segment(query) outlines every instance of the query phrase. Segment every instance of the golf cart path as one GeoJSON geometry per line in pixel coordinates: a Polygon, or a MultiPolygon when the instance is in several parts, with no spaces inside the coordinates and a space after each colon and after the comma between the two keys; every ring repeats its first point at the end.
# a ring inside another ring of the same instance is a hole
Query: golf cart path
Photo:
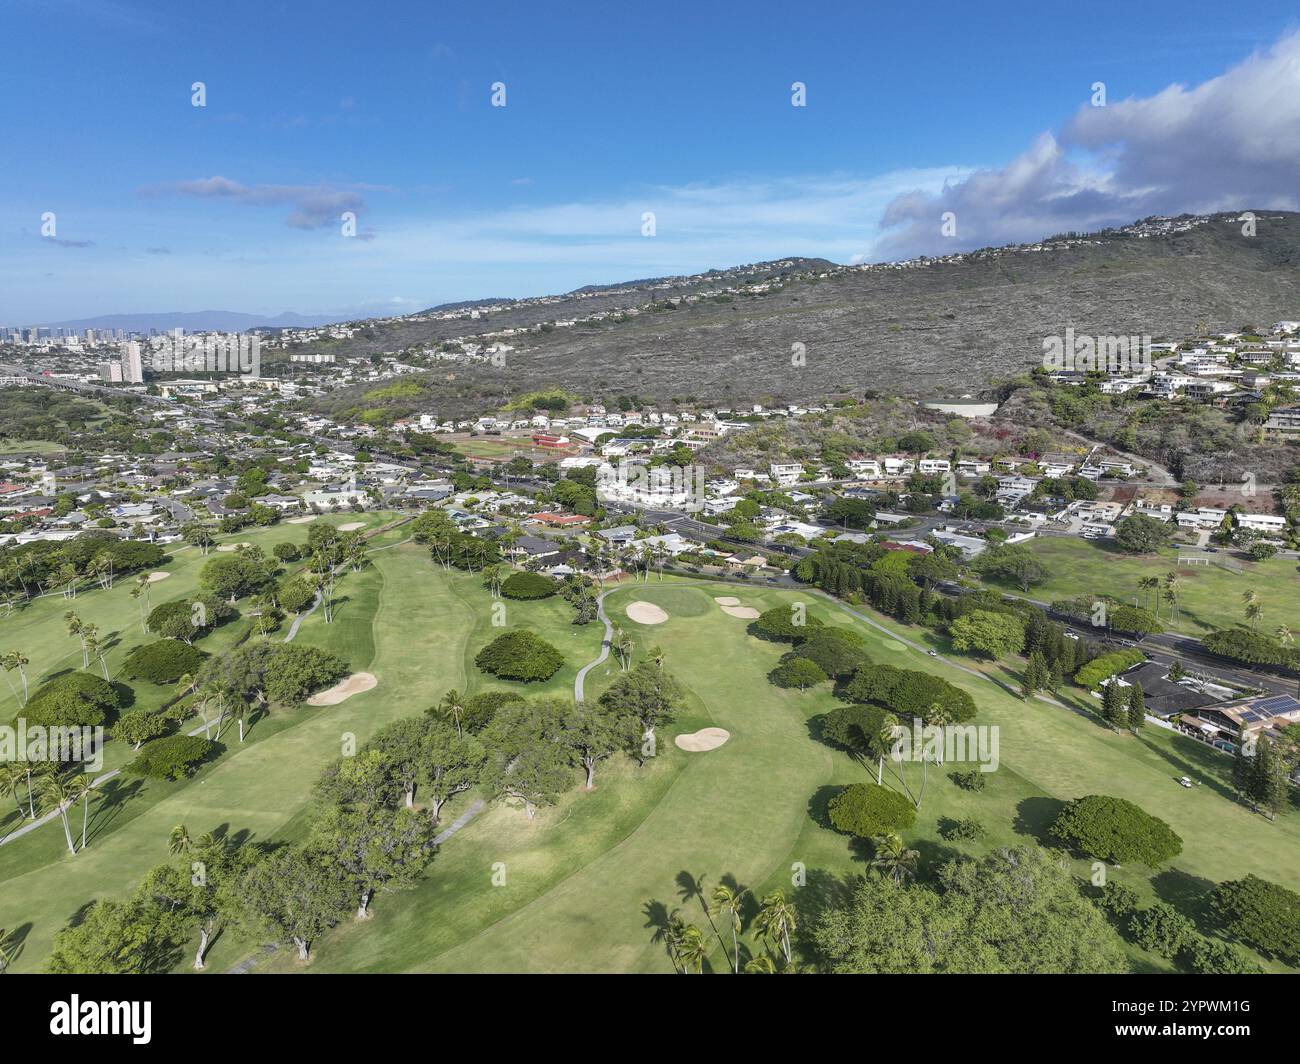
{"type": "Polygon", "coordinates": [[[605,598],[613,589],[609,589],[601,593],[597,598],[597,616],[604,624],[604,634],[599,655],[592,661],[580,669],[575,678],[574,685],[574,695],[575,701],[582,702],[584,695],[586,674],[591,670],[608,659],[612,637],[612,623],[605,612],[603,603],[605,598]]]}

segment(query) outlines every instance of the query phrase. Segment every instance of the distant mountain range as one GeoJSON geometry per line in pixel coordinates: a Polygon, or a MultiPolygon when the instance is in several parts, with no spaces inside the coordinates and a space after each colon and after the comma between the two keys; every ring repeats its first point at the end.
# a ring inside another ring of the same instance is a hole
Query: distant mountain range
{"type": "MultiPolygon", "coordinates": [[[[1255,235],[1246,235],[1238,213],[1153,219],[1091,234],[1062,234],[1039,242],[898,263],[843,267],[822,260],[788,259],[702,274],[579,289],[564,295],[510,301],[452,318],[425,313],[361,322],[352,336],[306,345],[344,359],[378,353],[427,350],[453,338],[513,330],[505,363],[446,362],[424,376],[428,394],[422,406],[447,414],[482,409],[487,402],[557,385],[579,396],[775,403],[874,390],[918,399],[976,394],[1043,361],[1043,339],[1065,333],[1181,339],[1195,333],[1300,318],[1300,213],[1259,210],[1255,235]]],[[[328,399],[330,406],[363,409],[369,403],[361,386],[328,399]]]]}
{"type": "Polygon", "coordinates": [[[90,329],[121,329],[126,331],[147,332],[151,329],[163,331],[179,327],[189,332],[212,331],[239,332],[254,328],[309,328],[342,320],[339,315],[304,315],[288,312],[273,316],[259,315],[230,311],[209,310],[196,312],[113,314],[74,320],[40,323],[49,327],[81,330],[90,329]]]}

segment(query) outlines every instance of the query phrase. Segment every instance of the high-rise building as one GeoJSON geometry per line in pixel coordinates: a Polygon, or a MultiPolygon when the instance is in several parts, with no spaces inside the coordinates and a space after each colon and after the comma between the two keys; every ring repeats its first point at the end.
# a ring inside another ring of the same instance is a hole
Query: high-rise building
{"type": "Polygon", "coordinates": [[[143,383],[143,368],[140,343],[132,341],[121,344],[120,380],[129,383],[143,383]]]}

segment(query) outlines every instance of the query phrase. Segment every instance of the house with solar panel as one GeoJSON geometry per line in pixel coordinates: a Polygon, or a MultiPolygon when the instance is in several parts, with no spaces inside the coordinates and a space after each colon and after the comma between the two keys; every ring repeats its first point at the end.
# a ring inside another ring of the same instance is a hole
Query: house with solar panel
{"type": "Polygon", "coordinates": [[[1199,708],[1194,713],[1181,715],[1181,725],[1187,730],[1224,749],[1235,749],[1237,739],[1242,730],[1256,738],[1266,734],[1271,741],[1284,741],[1281,730],[1300,721],[1300,700],[1288,694],[1264,694],[1199,708]]]}

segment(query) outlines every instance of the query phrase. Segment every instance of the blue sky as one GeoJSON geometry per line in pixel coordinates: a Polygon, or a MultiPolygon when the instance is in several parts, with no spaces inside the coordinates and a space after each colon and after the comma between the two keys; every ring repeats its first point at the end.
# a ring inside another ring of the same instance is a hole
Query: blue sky
{"type": "Polygon", "coordinates": [[[404,312],[451,299],[546,293],[596,283],[800,254],[848,262],[934,251],[939,212],[952,206],[960,222],[956,246],[976,246],[1164,210],[1289,206],[1300,156],[1300,117],[1288,103],[1266,131],[1276,182],[1262,181],[1258,148],[1230,132],[1267,110],[1269,86],[1300,99],[1296,7],[1281,3],[904,4],[660,3],[649,8],[599,3],[386,4],[148,3],[135,0],[0,0],[0,125],[8,151],[0,175],[0,323],[17,324],[122,312],[225,309],[264,313],[404,312]],[[1206,136],[1227,159],[1201,180],[1158,174],[1160,161],[1206,150],[1206,136]],[[1105,82],[1108,107],[1088,108],[1092,83],[1105,82]],[[358,214],[357,237],[340,234],[342,210],[358,214]],[[791,107],[792,82],[807,84],[807,107],[791,107]],[[191,107],[192,82],[206,83],[207,107],[191,107]],[[507,106],[491,107],[490,85],[505,82],[507,106]],[[643,211],[656,213],[656,235],[641,236],[643,211]],[[42,213],[54,212],[56,233],[42,237],[42,213]]]}

